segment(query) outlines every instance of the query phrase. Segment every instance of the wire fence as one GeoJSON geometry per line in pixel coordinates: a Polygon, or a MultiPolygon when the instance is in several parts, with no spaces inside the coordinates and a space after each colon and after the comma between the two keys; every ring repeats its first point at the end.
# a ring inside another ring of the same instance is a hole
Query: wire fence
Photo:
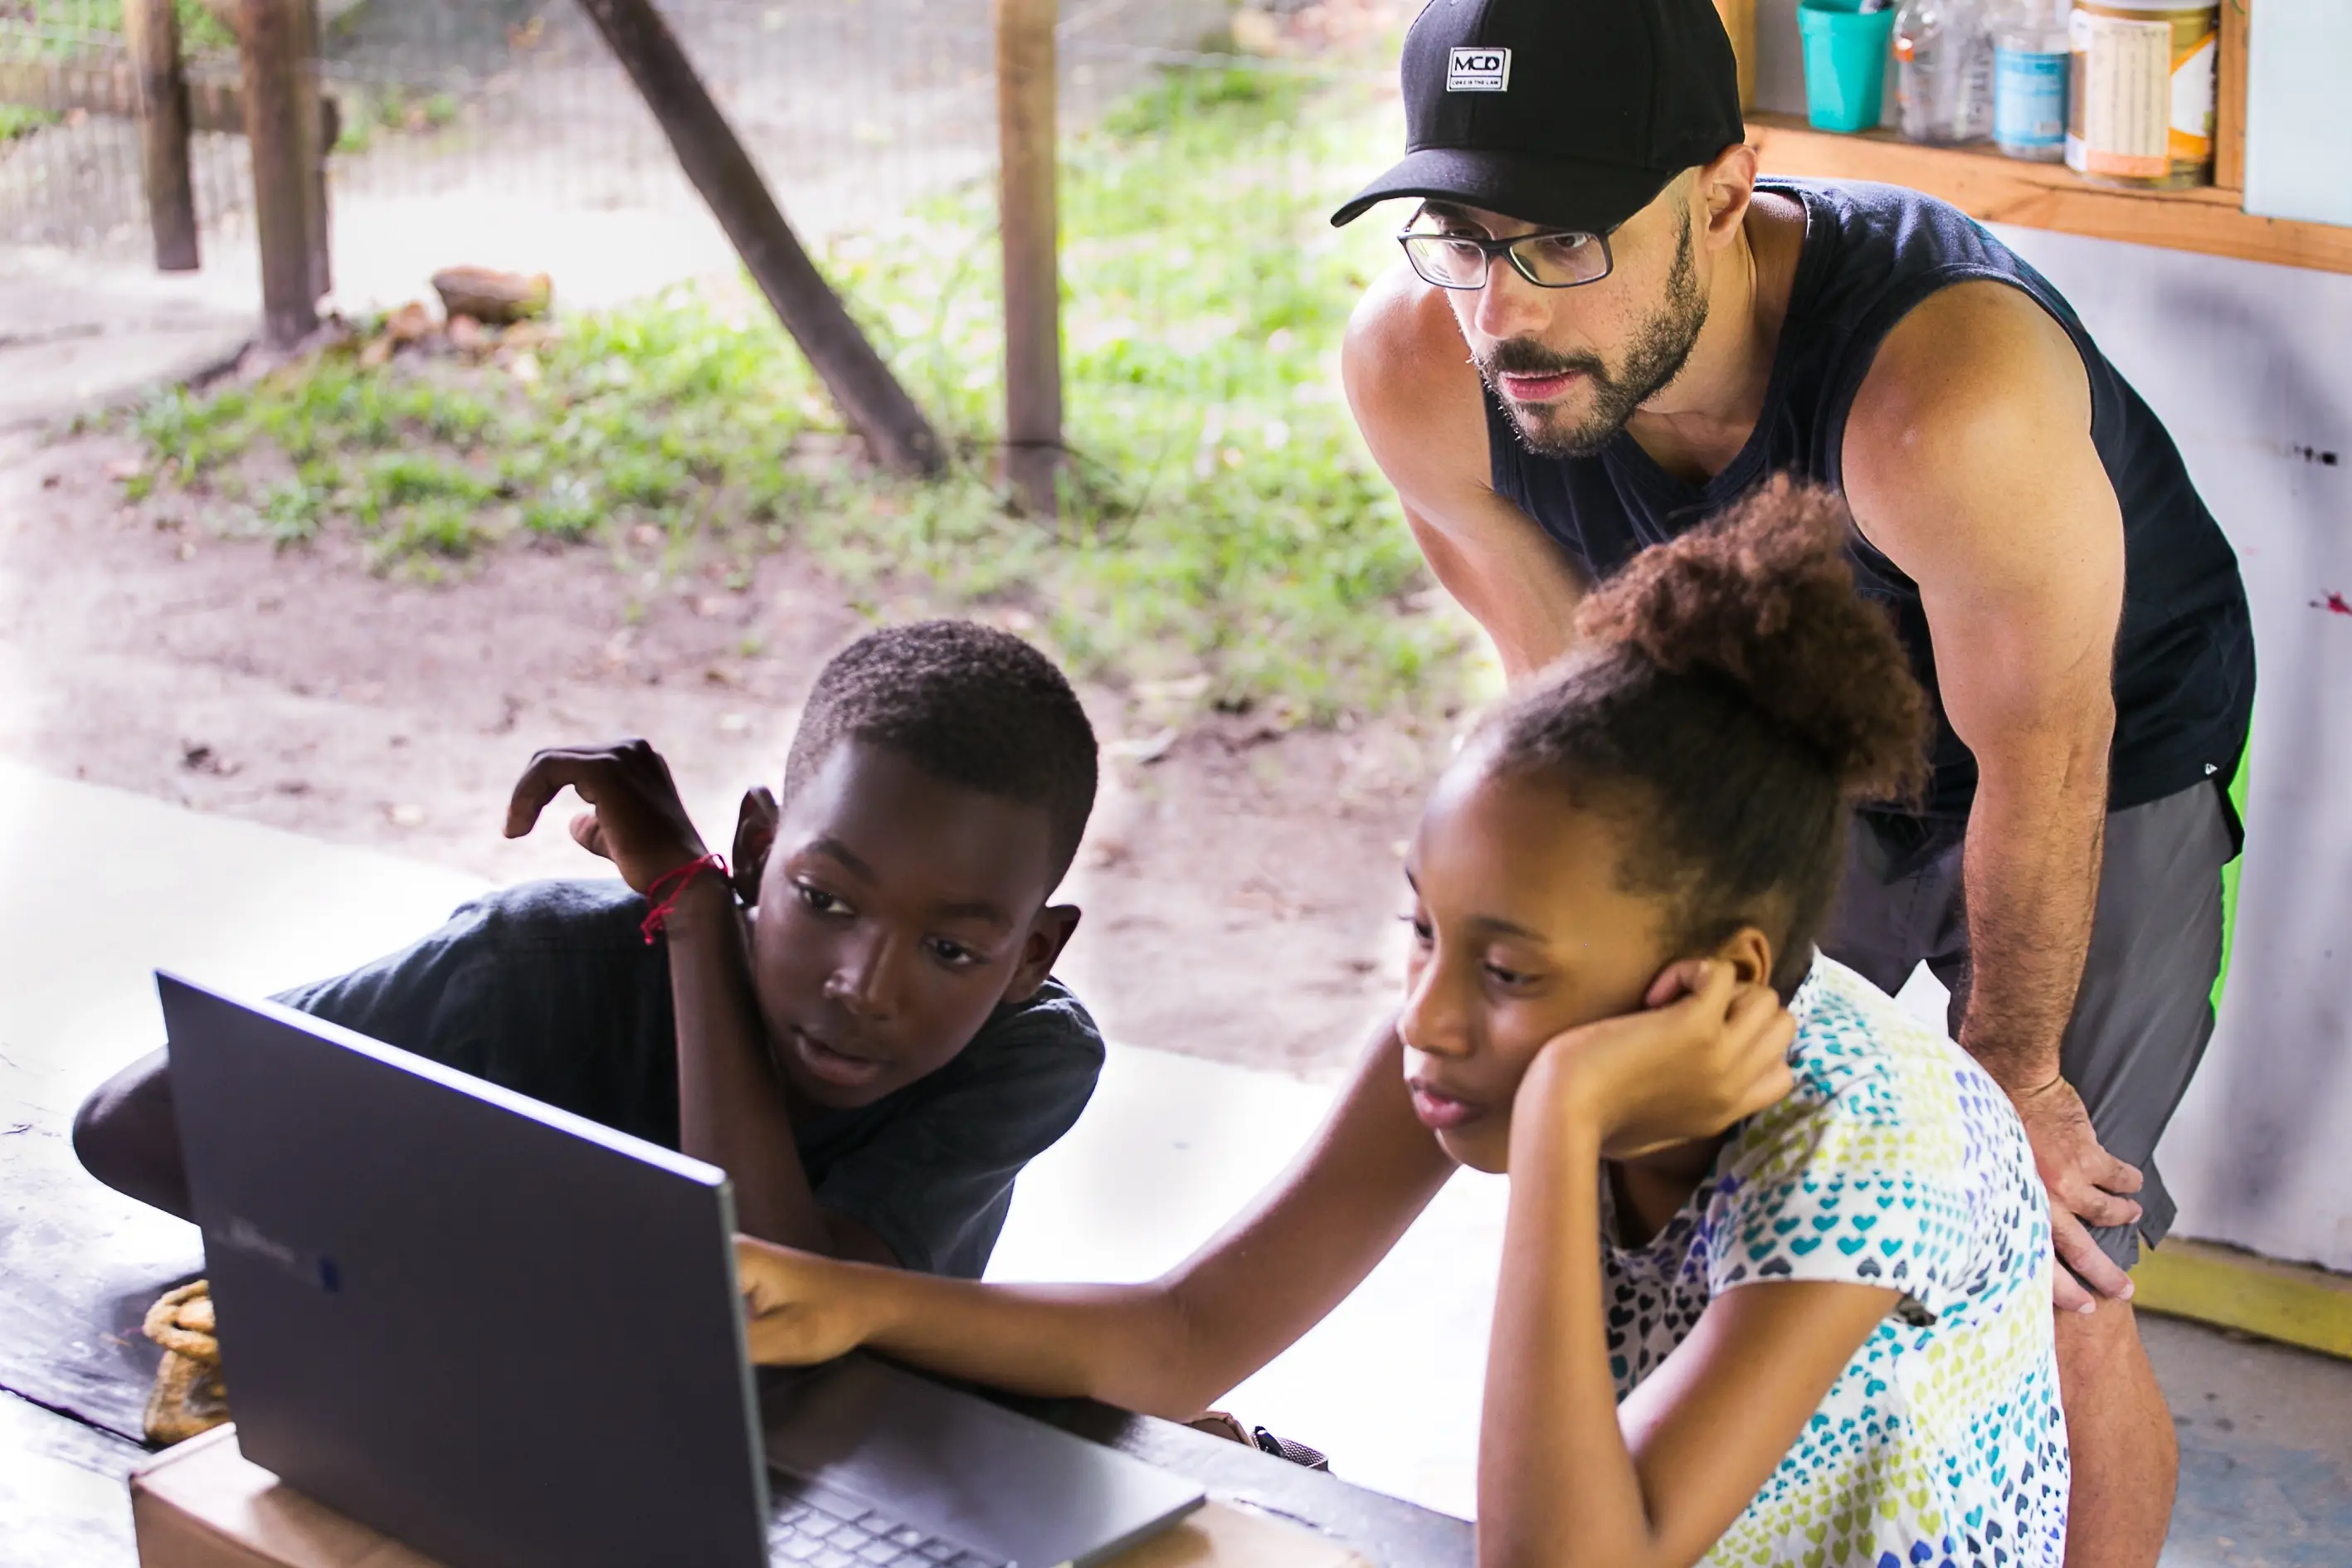
{"type": "MultiPolygon", "coordinates": [[[[1101,464],[1127,510],[1213,478],[1258,489],[1234,504],[1268,512],[1304,505],[1290,491],[1353,492],[1331,454],[1350,441],[1329,359],[1378,237],[1330,231],[1323,216],[1392,153],[1399,128],[1391,82],[1395,0],[1263,0],[1237,14],[1229,0],[1066,0],[1058,33],[1067,439],[1079,465],[1101,464]]],[[[648,110],[583,12],[546,0],[327,0],[320,70],[342,125],[329,173],[336,298],[347,310],[387,308],[420,293],[433,268],[466,261],[551,272],[562,306],[615,305],[739,268],[648,110]]],[[[892,342],[908,389],[950,432],[986,443],[998,425],[1003,331],[995,243],[996,89],[989,0],[663,0],[662,8],[787,214],[857,310],[892,342]]],[[[0,147],[0,247],[42,245],[122,266],[145,266],[149,241],[136,123],[116,114],[20,116],[0,147]]],[[[124,63],[117,0],[0,0],[0,58],[106,71],[124,63]]],[[[253,268],[250,169],[242,136],[204,132],[191,151],[205,269],[253,268]]],[[[180,0],[191,78],[234,80],[235,46],[196,0],[180,0]]]]}
{"type": "MultiPolygon", "coordinates": [[[[584,214],[695,212],[699,209],[658,128],[580,9],[553,0],[324,0],[320,71],[341,125],[329,170],[333,205],[364,224],[372,205],[449,198],[584,214]]],[[[989,0],[666,0],[662,9],[797,226],[817,238],[884,221],[950,185],[988,178],[994,167],[995,106],[989,0]]],[[[37,245],[131,261],[148,246],[137,128],[125,116],[68,106],[26,85],[65,69],[80,80],[128,76],[119,0],[0,0],[0,245],[37,245]]],[[[1072,0],[1059,28],[1063,125],[1075,134],[1162,70],[1244,68],[1346,78],[1355,66],[1234,56],[1232,0],[1072,0]]],[[[235,245],[249,226],[252,180],[241,135],[200,129],[191,148],[198,220],[207,240],[235,245]]],[[[236,82],[234,39],[202,0],[179,0],[191,83],[236,82]]],[[[1383,14],[1364,0],[1263,0],[1266,37],[1316,32],[1319,17],[1383,14]]]]}

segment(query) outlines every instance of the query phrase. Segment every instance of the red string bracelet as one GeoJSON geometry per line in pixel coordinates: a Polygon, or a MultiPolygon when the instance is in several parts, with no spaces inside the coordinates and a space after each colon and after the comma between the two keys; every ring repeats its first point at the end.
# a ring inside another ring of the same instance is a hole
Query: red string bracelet
{"type": "Polygon", "coordinates": [[[725,879],[729,872],[724,858],[715,853],[692,860],[652,880],[644,894],[651,908],[640,926],[646,945],[652,945],[688,888],[699,875],[715,874],[725,879]]]}

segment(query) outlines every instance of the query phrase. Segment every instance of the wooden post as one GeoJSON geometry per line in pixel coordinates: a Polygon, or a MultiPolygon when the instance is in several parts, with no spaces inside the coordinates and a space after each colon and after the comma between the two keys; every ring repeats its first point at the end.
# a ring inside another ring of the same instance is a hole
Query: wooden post
{"type": "Polygon", "coordinates": [[[191,107],[182,59],[178,17],[172,0],[128,0],[123,10],[123,22],[136,92],[145,185],[158,269],[165,272],[197,270],[201,263],[190,161],[191,107]]]}
{"type": "Polygon", "coordinates": [[[252,160],[257,233],[262,276],[265,340],[272,348],[291,348],[315,331],[319,321],[310,224],[311,173],[303,154],[309,142],[299,121],[305,99],[300,79],[310,64],[299,52],[303,31],[295,8],[309,0],[243,0],[240,37],[246,128],[252,160]]]}
{"type": "Polygon", "coordinates": [[[1056,477],[1063,453],[1056,175],[1055,0],[994,0],[1001,166],[1000,209],[1005,327],[1006,479],[1031,513],[1050,518],[1056,514],[1056,477]]]}
{"type": "Polygon", "coordinates": [[[926,418],[858,328],[797,240],[750,159],[651,0],[579,0],[665,130],[682,167],[714,213],[772,307],[818,373],[836,404],[881,463],[900,473],[928,477],[944,470],[944,451],[926,418]]]}
{"type": "Polygon", "coordinates": [[[293,0],[296,57],[301,65],[297,79],[298,127],[301,136],[300,157],[305,174],[305,227],[313,300],[322,298],[332,292],[326,156],[331,150],[327,129],[333,117],[323,101],[320,68],[321,32],[318,0],[293,0]]]}
{"type": "Polygon", "coordinates": [[[2247,68],[2251,0],[2221,0],[2221,27],[2218,46],[2214,184],[2229,191],[2243,191],[2247,95],[2247,68]]]}

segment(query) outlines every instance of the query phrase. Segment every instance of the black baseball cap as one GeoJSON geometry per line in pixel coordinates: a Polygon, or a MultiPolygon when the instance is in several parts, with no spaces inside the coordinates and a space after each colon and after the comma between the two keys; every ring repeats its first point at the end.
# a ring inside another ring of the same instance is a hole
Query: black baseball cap
{"type": "Polygon", "coordinates": [[[1407,33],[1401,67],[1409,136],[1406,157],[1332,215],[1333,226],[1346,225],[1379,202],[1401,196],[1454,202],[1550,228],[1608,231],[1646,205],[1682,171],[1707,163],[1744,137],[1735,55],[1712,0],[1429,0],[1407,33]]]}

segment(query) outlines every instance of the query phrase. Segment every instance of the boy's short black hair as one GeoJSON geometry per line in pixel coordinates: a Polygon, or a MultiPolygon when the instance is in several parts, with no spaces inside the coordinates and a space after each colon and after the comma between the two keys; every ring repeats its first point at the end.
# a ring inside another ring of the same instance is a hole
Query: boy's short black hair
{"type": "Polygon", "coordinates": [[[788,756],[782,791],[787,804],[845,739],[886,745],[943,782],[1045,809],[1053,830],[1054,879],[1057,883],[1074,859],[1093,805],[1097,782],[1097,744],[1092,727],[1067,679],[1049,658],[1015,636],[974,622],[934,619],[880,630],[860,638],[829,660],[813,686],[788,756]]]}

